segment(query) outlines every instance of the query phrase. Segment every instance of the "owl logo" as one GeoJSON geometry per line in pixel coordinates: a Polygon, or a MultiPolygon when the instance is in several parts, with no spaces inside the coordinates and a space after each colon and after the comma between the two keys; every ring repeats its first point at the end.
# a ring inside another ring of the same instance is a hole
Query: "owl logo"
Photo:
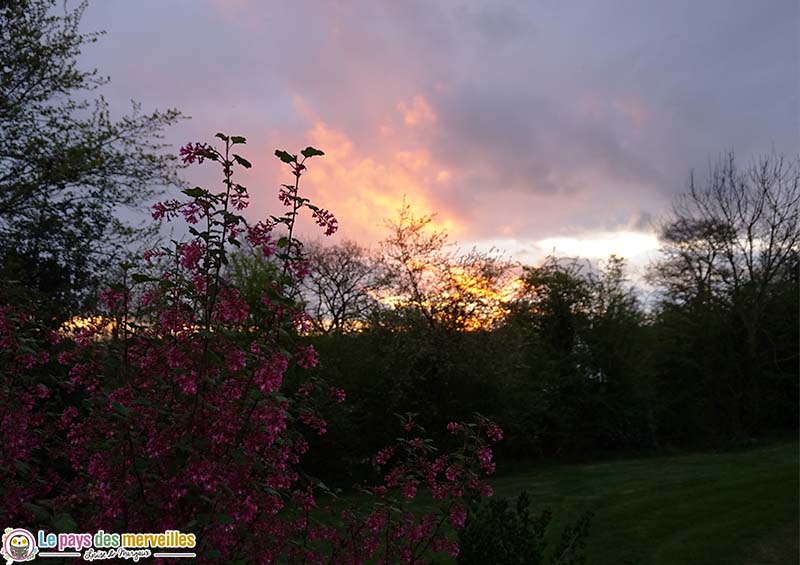
{"type": "Polygon", "coordinates": [[[35,559],[38,549],[35,539],[32,533],[24,529],[19,529],[6,528],[2,538],[2,546],[0,549],[0,555],[6,559],[6,565],[10,565],[15,562],[23,562],[35,559]]]}

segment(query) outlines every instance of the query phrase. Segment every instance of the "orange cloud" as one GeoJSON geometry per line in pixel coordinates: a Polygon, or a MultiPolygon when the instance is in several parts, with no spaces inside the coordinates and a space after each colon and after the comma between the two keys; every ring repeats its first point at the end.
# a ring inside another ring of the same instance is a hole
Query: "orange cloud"
{"type": "Polygon", "coordinates": [[[437,116],[422,95],[415,95],[410,105],[403,101],[400,102],[398,106],[399,111],[402,113],[405,124],[409,126],[413,126],[424,123],[431,123],[436,122],[437,116]]]}
{"type": "Polygon", "coordinates": [[[338,217],[343,237],[374,243],[385,237],[384,219],[395,218],[404,198],[417,215],[437,214],[433,223],[434,229],[446,229],[453,237],[463,231],[454,216],[436,208],[429,196],[432,185],[446,183],[450,175],[433,165],[430,153],[425,149],[408,149],[389,144],[382,146],[363,147],[341,131],[331,127],[321,120],[315,120],[312,127],[303,135],[307,143],[324,151],[326,155],[309,162],[309,171],[301,183],[301,192],[319,206],[330,209],[338,217]]]}

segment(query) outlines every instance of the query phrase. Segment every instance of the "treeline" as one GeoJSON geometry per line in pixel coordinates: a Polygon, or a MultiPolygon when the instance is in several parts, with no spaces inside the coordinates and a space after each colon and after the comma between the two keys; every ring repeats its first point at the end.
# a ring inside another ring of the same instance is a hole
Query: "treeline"
{"type": "MultiPolygon", "coordinates": [[[[341,477],[357,472],[369,455],[392,439],[389,423],[396,413],[413,411],[434,430],[444,429],[445,418],[465,417],[477,411],[497,420],[506,431],[502,457],[520,459],[549,457],[584,458],[621,450],[707,447],[752,440],[764,435],[798,428],[798,249],[799,171],[796,163],[772,155],[739,170],[731,154],[700,184],[693,181],[660,228],[662,247],[659,259],[649,266],[646,279],[653,290],[646,300],[630,280],[625,260],[613,256],[596,266],[579,259],[550,258],[538,266],[519,266],[492,253],[460,253],[443,234],[432,229],[432,217],[416,217],[406,205],[387,226],[388,237],[373,251],[350,241],[331,246],[307,245],[310,273],[299,290],[313,316],[312,339],[320,352],[319,376],[347,390],[350,400],[328,439],[313,449],[318,469],[341,477]]],[[[239,259],[240,277],[249,271],[239,259]]]]}

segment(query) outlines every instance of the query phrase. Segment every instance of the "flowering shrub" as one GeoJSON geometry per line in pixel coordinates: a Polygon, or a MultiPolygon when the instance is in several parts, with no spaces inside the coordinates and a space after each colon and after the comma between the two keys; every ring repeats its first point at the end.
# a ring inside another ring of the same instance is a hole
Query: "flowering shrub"
{"type": "Polygon", "coordinates": [[[207,561],[357,563],[367,561],[419,563],[435,551],[456,555],[459,546],[448,536],[467,521],[467,501],[492,493],[482,479],[494,471],[490,443],[503,437],[498,427],[481,417],[471,424],[453,423],[448,428],[460,447],[441,455],[410,416],[403,419],[404,436],[374,459],[384,476],[382,485],[364,488],[376,501],[369,509],[332,503],[333,519],[317,506],[316,495],[324,485],[302,473],[300,461],[308,446],[303,434],[326,434],[325,407],[345,401],[345,392],[312,378],[318,355],[300,339],[310,322],[290,291],[306,271],[301,242],[293,236],[297,216],[305,208],[328,236],[338,229],[336,217],[299,194],[307,160],[324,154],[309,146],[298,155],[276,150],[276,156],[287,165],[294,181],[281,187],[278,196],[285,213],[251,224],[240,213],[249,203],[248,190],[234,180],[235,168],[252,166],[236,150],[246,139],[217,133],[224,147],[192,142],[179,151],[185,163],[216,162],[224,174],[219,192],[196,187],[182,191],[186,199],[160,202],[153,207],[154,220],[185,220],[191,239],[146,253],[150,274],[132,273],[131,265],[123,265],[121,280],[101,294],[106,316],[91,318],[67,339],[39,328],[33,320],[7,306],[0,307],[0,353],[3,357],[0,463],[0,510],[10,521],[40,523],[65,530],[158,531],[177,529],[197,533],[199,556],[207,561]],[[273,280],[253,299],[225,277],[230,249],[246,242],[277,266],[273,280]],[[441,505],[437,511],[416,515],[404,506],[425,487],[441,505]],[[289,370],[309,375],[301,385],[290,390],[284,378],[289,370]]]}

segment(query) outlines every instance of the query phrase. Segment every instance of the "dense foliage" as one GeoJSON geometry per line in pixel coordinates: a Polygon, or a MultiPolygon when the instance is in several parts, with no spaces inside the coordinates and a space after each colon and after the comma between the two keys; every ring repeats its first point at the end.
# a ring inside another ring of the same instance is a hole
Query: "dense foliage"
{"type": "Polygon", "coordinates": [[[465,565],[479,565],[489,563],[496,565],[542,565],[546,564],[581,565],[585,562],[584,548],[593,515],[588,511],[574,524],[566,526],[557,545],[549,549],[545,535],[553,516],[547,509],[535,517],[530,514],[530,502],[527,492],[521,492],[512,506],[507,498],[491,499],[479,504],[459,534],[461,550],[457,563],[465,565]]]}
{"type": "Polygon", "coordinates": [[[120,212],[133,209],[150,200],[160,187],[177,183],[176,157],[164,152],[160,133],[181,118],[176,110],[144,112],[135,103],[130,114],[115,120],[106,101],[95,94],[109,79],[79,68],[76,60],[83,47],[97,40],[99,33],[81,33],[78,26],[86,5],[85,1],[72,8],[56,0],[17,0],[0,2],[0,198],[0,279],[6,287],[25,289],[14,300],[39,303],[38,308],[50,307],[50,315],[59,321],[94,302],[103,271],[113,267],[135,230],[120,212]]]}

